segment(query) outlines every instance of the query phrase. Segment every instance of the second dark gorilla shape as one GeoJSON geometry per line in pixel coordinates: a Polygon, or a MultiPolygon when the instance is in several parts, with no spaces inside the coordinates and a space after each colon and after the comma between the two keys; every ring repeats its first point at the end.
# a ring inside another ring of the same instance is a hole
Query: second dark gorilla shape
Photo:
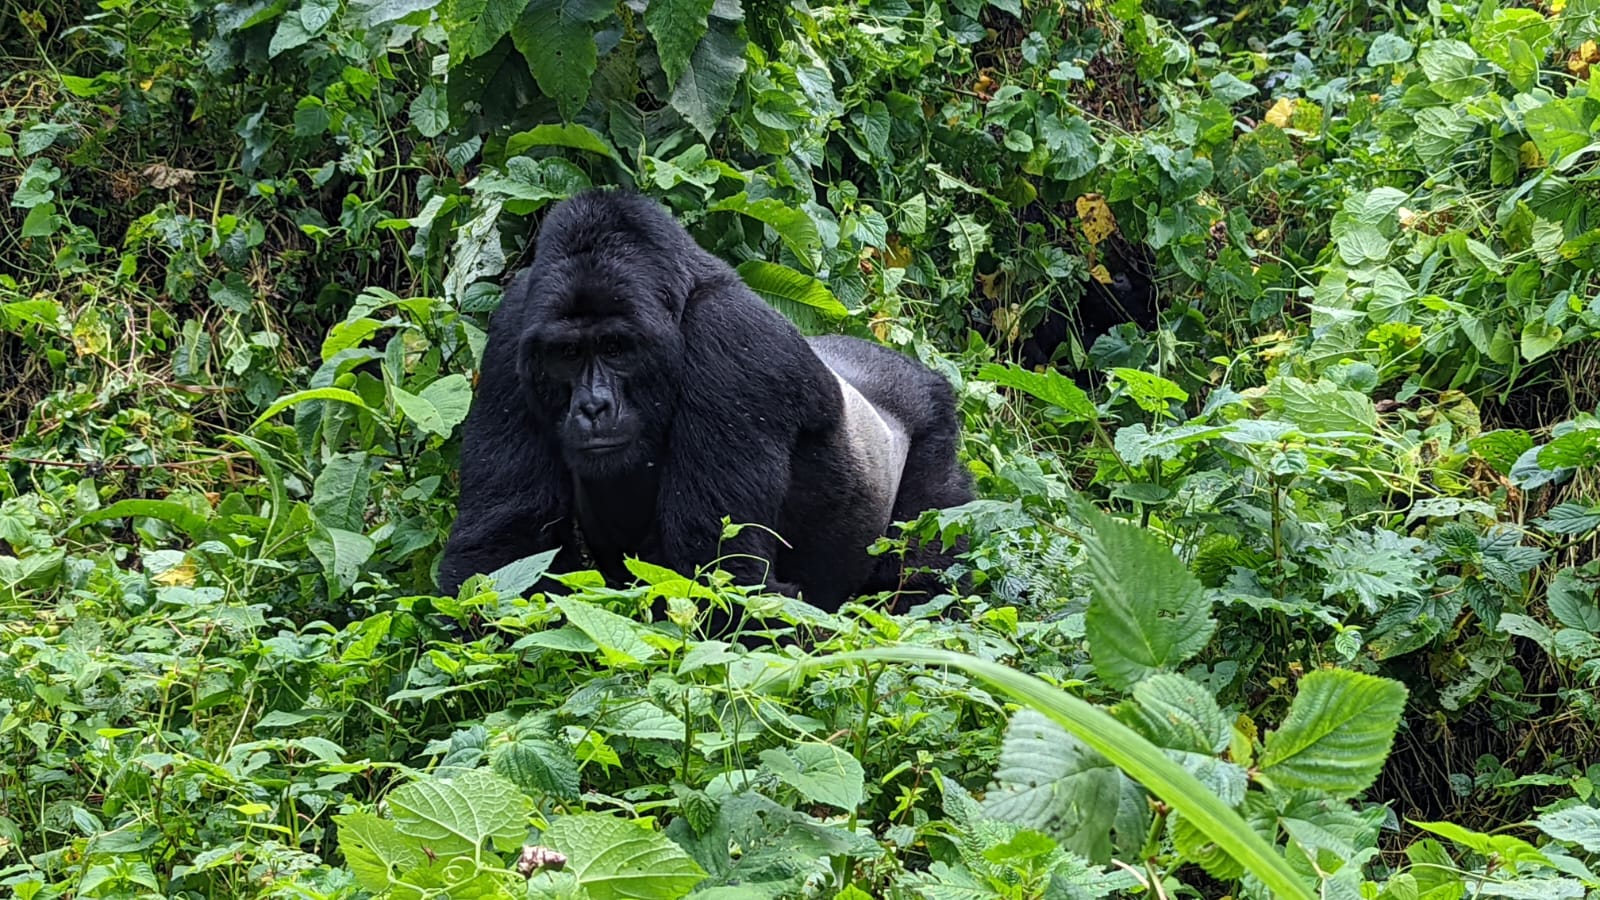
{"type": "MultiPolygon", "coordinates": [[[[846,336],[804,338],[794,325],[754,294],[729,265],[702,249],[662,206],[631,193],[589,191],[554,206],[541,228],[533,264],[512,281],[491,323],[476,396],[465,424],[458,515],[440,567],[440,589],[453,594],[467,577],[560,546],[553,572],[578,568],[575,526],[609,582],[626,583],[625,554],[689,573],[716,560],[742,584],[764,585],[832,611],[856,593],[936,588],[936,577],[914,574],[902,583],[900,559],[865,552],[890,524],[973,499],[972,478],[957,458],[959,426],[953,390],[939,374],[891,349],[846,336]],[[721,539],[723,517],[750,526],[729,542],[721,539]]],[[[934,548],[920,548],[907,555],[907,567],[948,564],[934,548]]]]}

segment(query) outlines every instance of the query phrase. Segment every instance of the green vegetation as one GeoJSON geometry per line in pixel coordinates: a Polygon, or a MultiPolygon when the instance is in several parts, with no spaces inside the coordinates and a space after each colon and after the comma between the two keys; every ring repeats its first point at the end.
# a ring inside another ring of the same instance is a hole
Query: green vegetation
{"type": "Polygon", "coordinates": [[[20,898],[865,898],[1325,897],[1397,900],[1600,896],[1600,172],[1600,1],[1430,3],[1020,0],[625,0],[0,0],[0,892],[20,898]],[[565,595],[521,597],[543,566],[533,559],[438,598],[431,575],[454,512],[456,453],[485,327],[505,274],[523,264],[541,208],[585,186],[626,184],[667,202],[699,239],[805,330],[867,334],[931,363],[958,385],[980,501],[917,522],[919,533],[968,537],[965,591],[899,610],[867,598],[838,614],[643,565],[629,590],[575,574],[565,595]],[[648,620],[661,595],[681,625],[726,602],[771,613],[789,638],[751,649],[648,620]]]}

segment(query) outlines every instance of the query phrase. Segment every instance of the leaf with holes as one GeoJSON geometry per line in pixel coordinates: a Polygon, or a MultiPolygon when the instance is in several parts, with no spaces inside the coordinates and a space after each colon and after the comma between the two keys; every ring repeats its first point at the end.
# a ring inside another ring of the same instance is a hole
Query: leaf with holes
{"type": "Polygon", "coordinates": [[[586,103],[598,57],[593,24],[611,12],[615,5],[603,0],[531,0],[510,30],[513,44],[526,61],[541,91],[556,101],[564,120],[571,121],[586,103]]]}
{"type": "Polygon", "coordinates": [[[713,0],[650,0],[644,12],[645,26],[655,41],[663,72],[666,76],[669,88],[675,87],[682,74],[689,69],[694,52],[706,33],[713,0]]]}
{"type": "Polygon", "coordinates": [[[728,111],[740,79],[746,68],[745,49],[747,42],[735,23],[717,20],[708,29],[694,50],[689,67],[681,74],[670,96],[670,105],[704,138],[709,139],[728,111]]]}

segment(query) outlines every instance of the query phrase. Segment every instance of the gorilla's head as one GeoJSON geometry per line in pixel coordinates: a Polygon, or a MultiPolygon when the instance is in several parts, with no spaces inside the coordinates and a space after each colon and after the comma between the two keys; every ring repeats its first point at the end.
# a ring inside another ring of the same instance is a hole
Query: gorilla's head
{"type": "Polygon", "coordinates": [[[557,429],[565,463],[580,477],[604,478],[625,475],[658,460],[672,419],[684,346],[679,321],[693,283],[692,266],[700,248],[687,239],[662,207],[637,195],[590,192],[556,206],[542,226],[530,276],[514,283],[510,289],[528,291],[520,371],[525,389],[557,429]]]}

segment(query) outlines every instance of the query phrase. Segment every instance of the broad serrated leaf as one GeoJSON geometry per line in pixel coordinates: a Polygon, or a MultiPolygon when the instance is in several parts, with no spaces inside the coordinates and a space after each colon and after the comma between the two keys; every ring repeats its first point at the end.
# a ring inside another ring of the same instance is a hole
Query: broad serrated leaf
{"type": "Polygon", "coordinates": [[[1322,669],[1310,673],[1300,682],[1298,692],[1280,728],[1268,734],[1259,764],[1262,777],[1281,787],[1314,789],[1340,798],[1353,796],[1370,786],[1386,759],[1403,711],[1407,691],[1398,681],[1346,670],[1322,669]]]}
{"type": "Polygon", "coordinates": [[[644,700],[619,704],[607,710],[595,729],[605,734],[639,739],[681,742],[686,738],[686,729],[682,720],[651,702],[644,700]]]}
{"type": "Polygon", "coordinates": [[[1173,401],[1183,403],[1189,399],[1188,393],[1175,383],[1155,374],[1132,368],[1117,367],[1110,370],[1122,384],[1123,388],[1139,407],[1149,413],[1160,415],[1169,415],[1169,403],[1173,401]]]}
{"type": "Polygon", "coordinates": [[[1158,673],[1145,679],[1135,686],[1133,692],[1144,727],[1143,731],[1154,743],[1165,748],[1207,754],[1218,754],[1227,747],[1231,733],[1231,722],[1223,714],[1214,697],[1200,685],[1185,676],[1174,673],[1158,673]]]}
{"type": "Polygon", "coordinates": [[[1590,505],[1574,502],[1564,502],[1552,508],[1542,517],[1534,523],[1545,532],[1567,536],[1581,535],[1600,528],[1600,505],[1590,505]]]}
{"type": "Polygon", "coordinates": [[[634,621],[572,597],[563,597],[554,599],[555,605],[561,610],[571,624],[594,640],[611,666],[635,666],[660,652],[639,635],[640,626],[634,621]]]}
{"type": "Polygon", "coordinates": [[[603,0],[530,0],[510,29],[513,44],[526,61],[541,91],[555,100],[565,121],[574,119],[586,103],[598,57],[593,24],[611,11],[613,5],[603,0]]]}
{"type": "Polygon", "coordinates": [[[411,782],[390,793],[387,799],[397,828],[401,833],[425,842],[439,856],[472,854],[491,841],[495,849],[506,850],[519,846],[526,835],[532,803],[513,783],[487,769],[475,769],[449,779],[428,777],[411,782]]]}
{"type": "Polygon", "coordinates": [[[1369,48],[1366,59],[1367,64],[1372,66],[1396,64],[1410,59],[1413,51],[1412,44],[1402,36],[1390,33],[1384,33],[1377,36],[1369,48]]]}
{"type": "Polygon", "coordinates": [[[518,737],[496,748],[491,764],[494,771],[515,783],[526,792],[536,794],[547,794],[562,800],[573,801],[578,799],[580,787],[579,768],[572,745],[537,737],[518,737]]]}
{"type": "Polygon", "coordinates": [[[1600,427],[1567,431],[1540,448],[1537,455],[1538,464],[1548,470],[1563,468],[1587,468],[1600,466],[1600,427]]]}
{"type": "Polygon", "coordinates": [[[1085,615],[1085,628],[1095,669],[1111,686],[1128,691],[1146,677],[1186,661],[1205,647],[1216,625],[1200,583],[1164,543],[1142,528],[1113,518],[1083,503],[1079,508],[1093,530],[1084,539],[1093,598],[1085,615]]]}
{"type": "Polygon", "coordinates": [[[1371,433],[1377,429],[1377,414],[1372,400],[1365,395],[1341,387],[1330,381],[1307,382],[1291,376],[1283,376],[1272,380],[1267,395],[1269,405],[1304,431],[1315,433],[1340,432],[1371,433]]]}
{"type": "Polygon", "coordinates": [[[617,159],[617,152],[605,138],[586,126],[578,124],[543,124],[526,131],[516,133],[507,138],[504,152],[507,157],[517,156],[532,148],[553,146],[587,151],[603,155],[613,159],[617,159]]]}
{"type": "Polygon", "coordinates": [[[739,265],[738,272],[741,278],[754,292],[808,334],[820,333],[829,324],[847,318],[850,312],[819,279],[780,264],[759,260],[749,260],[739,265]]]}
{"type": "Polygon", "coordinates": [[[307,31],[299,15],[289,14],[281,17],[268,46],[268,57],[273,58],[287,51],[305,45],[315,36],[307,31]]]}
{"type": "Polygon", "coordinates": [[[1467,43],[1449,38],[1430,41],[1424,45],[1418,56],[1418,63],[1428,79],[1433,90],[1448,100],[1459,101],[1487,87],[1487,81],[1475,74],[1479,60],[1477,52],[1467,43]]]}
{"type": "Polygon", "coordinates": [[[712,23],[694,50],[689,67],[680,75],[669,99],[670,105],[705,139],[709,140],[727,112],[746,66],[745,51],[747,42],[739,25],[718,19],[712,23]]]}
{"type": "Polygon", "coordinates": [[[337,13],[339,6],[339,0],[305,0],[298,13],[304,27],[312,35],[320,34],[337,13]]]}
{"type": "Polygon", "coordinates": [[[396,876],[426,862],[427,858],[416,842],[401,834],[394,823],[367,812],[357,812],[333,817],[338,829],[338,845],[348,867],[358,883],[368,891],[383,892],[393,887],[396,876]]]}
{"type": "Polygon", "coordinates": [[[982,804],[986,816],[1052,834],[1067,848],[1093,861],[1105,861],[1111,857],[1111,830],[1117,814],[1124,775],[1105,758],[1086,747],[1062,727],[1033,709],[1022,709],[1011,719],[1004,736],[993,789],[989,790],[982,804]]]}
{"type": "Polygon", "coordinates": [[[715,0],[650,0],[644,13],[645,27],[655,41],[662,69],[667,78],[669,89],[675,87],[682,74],[689,68],[694,52],[707,31],[708,17],[715,0]]]}
{"type": "Polygon", "coordinates": [[[687,895],[706,875],[705,871],[675,843],[659,833],[624,819],[596,814],[557,817],[543,836],[543,842],[567,856],[566,871],[575,875],[590,900],[676,900],[687,895]]]}
{"type": "Polygon", "coordinates": [[[760,757],[767,769],[811,802],[823,803],[852,812],[864,800],[864,771],[860,763],[848,752],[830,744],[811,742],[761,752],[760,757]]]}
{"type": "Polygon", "coordinates": [[[1563,841],[1576,844],[1589,853],[1600,853],[1600,809],[1586,806],[1574,806],[1541,815],[1534,820],[1534,825],[1551,837],[1563,841]]]}
{"type": "Polygon", "coordinates": [[[1070,423],[1096,420],[1100,414],[1089,396],[1070,379],[1052,367],[1041,373],[1035,373],[1013,365],[985,364],[977,375],[981,379],[1022,391],[1045,403],[1058,407],[1063,413],[1059,418],[1070,423]]]}
{"type": "Polygon", "coordinates": [[[212,279],[207,287],[208,298],[222,308],[238,313],[249,313],[253,300],[253,293],[249,285],[239,273],[229,272],[221,279],[212,279]]]}
{"type": "Polygon", "coordinates": [[[519,595],[538,582],[545,574],[559,552],[559,548],[528,556],[502,566],[490,574],[496,589],[501,595],[519,595]]]}

